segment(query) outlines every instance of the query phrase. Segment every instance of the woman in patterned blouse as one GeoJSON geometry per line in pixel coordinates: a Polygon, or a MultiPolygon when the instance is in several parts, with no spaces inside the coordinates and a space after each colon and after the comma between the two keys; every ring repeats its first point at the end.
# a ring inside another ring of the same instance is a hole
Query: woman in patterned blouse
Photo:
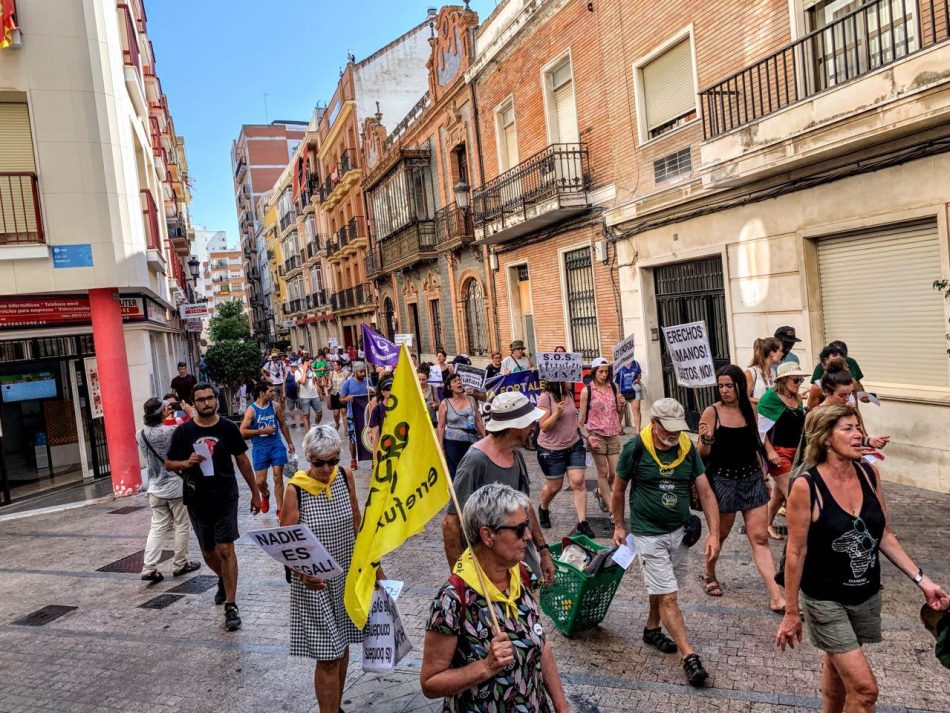
{"type": "Polygon", "coordinates": [[[534,592],[538,579],[522,563],[527,542],[531,539],[528,514],[529,500],[525,495],[505,485],[493,483],[474,491],[464,507],[462,525],[475,552],[467,548],[433,601],[426,629],[420,684],[425,697],[445,697],[443,711],[455,713],[470,712],[531,711],[565,713],[569,710],[550,644],[546,641],[534,592]],[[489,606],[493,607],[502,631],[493,636],[489,606]],[[477,577],[473,554],[484,571],[485,588],[477,577]]]}

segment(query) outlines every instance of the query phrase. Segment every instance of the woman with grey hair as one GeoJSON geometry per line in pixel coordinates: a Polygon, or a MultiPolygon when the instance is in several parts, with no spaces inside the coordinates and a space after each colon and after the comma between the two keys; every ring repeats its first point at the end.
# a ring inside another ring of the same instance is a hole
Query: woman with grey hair
{"type": "MultiPolygon", "coordinates": [[[[342,443],[339,433],[331,425],[313,427],[303,438],[302,449],[309,467],[294,474],[286,488],[280,514],[280,526],[306,524],[346,573],[349,568],[360,523],[360,514],[351,473],[339,465],[342,443]]],[[[353,625],[344,608],[345,574],[329,580],[292,571],[291,588],[291,655],[316,659],[314,683],[319,712],[335,713],[339,710],[348,664],[349,644],[362,641],[362,632],[353,625]]]]}
{"type": "Polygon", "coordinates": [[[432,603],[425,636],[420,681],[423,693],[427,698],[445,697],[443,711],[499,710],[569,711],[550,645],[543,634],[538,603],[533,594],[539,580],[522,562],[526,547],[531,538],[528,496],[506,485],[494,482],[476,490],[466,501],[461,524],[471,547],[463,552],[446,584],[440,590],[432,603]],[[495,634],[489,607],[494,608],[501,631],[495,634]],[[475,566],[482,568],[482,580],[475,566]]]}

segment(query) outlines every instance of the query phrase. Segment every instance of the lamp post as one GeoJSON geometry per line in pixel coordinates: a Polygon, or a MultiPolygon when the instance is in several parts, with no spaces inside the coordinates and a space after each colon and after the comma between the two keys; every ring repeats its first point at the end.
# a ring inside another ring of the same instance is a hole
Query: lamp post
{"type": "Polygon", "coordinates": [[[189,272],[193,280],[197,281],[200,269],[200,262],[196,256],[191,256],[187,262],[189,272]]]}
{"type": "Polygon", "coordinates": [[[453,188],[456,200],[456,204],[463,213],[467,213],[470,203],[469,185],[463,181],[459,181],[453,188]]]}

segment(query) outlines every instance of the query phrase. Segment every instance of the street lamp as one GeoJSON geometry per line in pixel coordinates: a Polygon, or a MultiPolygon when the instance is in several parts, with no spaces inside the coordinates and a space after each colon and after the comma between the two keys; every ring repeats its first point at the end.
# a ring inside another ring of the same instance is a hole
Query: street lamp
{"type": "Polygon", "coordinates": [[[197,280],[199,274],[200,268],[200,262],[196,256],[191,256],[187,262],[188,268],[191,276],[193,280],[197,280]]]}
{"type": "Polygon", "coordinates": [[[470,202],[469,185],[463,181],[459,181],[453,188],[457,205],[464,213],[468,209],[470,202]]]}

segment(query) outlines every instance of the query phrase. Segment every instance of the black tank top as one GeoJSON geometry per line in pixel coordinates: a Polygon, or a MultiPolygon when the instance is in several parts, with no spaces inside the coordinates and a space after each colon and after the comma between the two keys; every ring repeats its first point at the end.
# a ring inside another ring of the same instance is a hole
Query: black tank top
{"type": "Polygon", "coordinates": [[[786,407],[774,425],[771,434],[771,442],[775,447],[797,448],[804,428],[806,414],[800,405],[796,410],[786,407]]]}
{"type": "Polygon", "coordinates": [[[822,498],[818,519],[810,524],[807,541],[807,548],[800,589],[812,599],[836,601],[843,604],[852,605],[865,601],[880,590],[880,565],[878,553],[885,526],[885,516],[876,493],[876,481],[872,469],[857,461],[853,463],[862,490],[863,500],[859,516],[855,517],[838,506],[815,466],[806,475],[822,498]]]}
{"type": "Polygon", "coordinates": [[[720,423],[718,409],[713,405],[715,414],[714,441],[707,459],[709,470],[719,477],[745,477],[751,471],[758,471],[761,467],[758,457],[760,445],[754,426],[728,427],[720,423]]]}

